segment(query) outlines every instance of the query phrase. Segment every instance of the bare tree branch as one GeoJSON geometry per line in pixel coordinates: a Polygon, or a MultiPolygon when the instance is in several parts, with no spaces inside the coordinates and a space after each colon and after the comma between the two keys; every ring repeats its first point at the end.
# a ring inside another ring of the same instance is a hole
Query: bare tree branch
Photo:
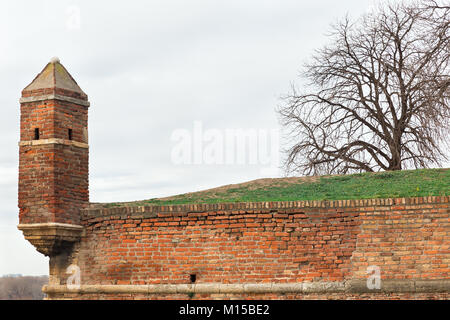
{"type": "Polygon", "coordinates": [[[281,122],[288,130],[287,136],[289,144],[285,163],[287,172],[300,172],[304,174],[343,173],[358,171],[400,170],[404,168],[420,168],[438,164],[447,159],[446,150],[450,149],[449,128],[450,110],[449,106],[450,86],[450,43],[449,26],[450,6],[448,1],[424,0],[414,4],[388,4],[352,23],[348,18],[333,26],[331,43],[316,52],[309,63],[305,65],[303,75],[308,85],[300,91],[293,86],[290,94],[285,97],[285,104],[278,109],[281,122]]]}

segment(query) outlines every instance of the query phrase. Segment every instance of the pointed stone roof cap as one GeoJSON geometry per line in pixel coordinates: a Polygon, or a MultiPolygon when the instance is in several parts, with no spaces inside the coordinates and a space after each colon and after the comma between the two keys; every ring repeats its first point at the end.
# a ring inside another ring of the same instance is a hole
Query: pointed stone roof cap
{"type": "Polygon", "coordinates": [[[50,61],[28,86],[23,89],[22,93],[29,92],[45,92],[53,89],[59,93],[69,91],[70,93],[69,95],[79,98],[87,98],[87,96],[66,69],[60,62],[59,58],[55,57],[50,60],[50,61]],[[60,89],[62,90],[55,90],[60,89]]]}

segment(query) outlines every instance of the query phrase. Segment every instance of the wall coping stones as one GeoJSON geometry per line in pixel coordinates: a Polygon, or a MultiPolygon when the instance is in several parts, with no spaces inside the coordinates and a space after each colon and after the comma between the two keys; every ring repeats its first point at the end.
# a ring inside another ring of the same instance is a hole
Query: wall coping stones
{"type": "Polygon", "coordinates": [[[231,203],[199,204],[156,205],[134,206],[128,206],[104,208],[98,208],[98,204],[91,204],[91,208],[84,209],[82,212],[82,219],[88,219],[100,217],[115,216],[140,216],[144,218],[154,217],[160,214],[177,215],[186,215],[194,213],[231,211],[231,213],[240,214],[251,211],[266,212],[268,213],[277,211],[287,213],[291,210],[296,210],[306,208],[322,208],[329,209],[355,207],[392,207],[395,211],[395,206],[422,205],[440,203],[449,203],[450,196],[429,196],[425,197],[401,198],[342,200],[325,200],[321,201],[317,200],[295,201],[263,202],[231,203]]]}

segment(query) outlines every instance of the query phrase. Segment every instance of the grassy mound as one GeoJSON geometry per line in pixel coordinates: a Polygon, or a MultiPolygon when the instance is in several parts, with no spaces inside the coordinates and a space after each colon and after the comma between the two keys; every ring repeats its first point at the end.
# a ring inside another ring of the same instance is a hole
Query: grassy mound
{"type": "Polygon", "coordinates": [[[450,169],[422,169],[420,170],[412,170],[372,173],[367,173],[313,177],[305,177],[261,179],[239,184],[225,186],[208,190],[178,195],[170,197],[130,202],[101,204],[105,207],[126,206],[184,204],[207,203],[280,201],[319,200],[333,200],[356,199],[412,197],[450,195],[450,169]]]}

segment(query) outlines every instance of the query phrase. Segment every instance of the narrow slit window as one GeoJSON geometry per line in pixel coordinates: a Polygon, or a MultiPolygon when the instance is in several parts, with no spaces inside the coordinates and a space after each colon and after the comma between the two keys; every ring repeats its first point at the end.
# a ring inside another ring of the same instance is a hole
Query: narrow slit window
{"type": "Polygon", "coordinates": [[[73,134],[72,129],[68,129],[68,139],[71,140],[73,139],[73,134]]]}
{"type": "Polygon", "coordinates": [[[191,274],[190,277],[190,281],[191,283],[195,283],[196,281],[196,274],[191,274]]]}
{"type": "Polygon", "coordinates": [[[40,137],[39,128],[35,128],[34,131],[34,140],[39,140],[40,137]]]}

